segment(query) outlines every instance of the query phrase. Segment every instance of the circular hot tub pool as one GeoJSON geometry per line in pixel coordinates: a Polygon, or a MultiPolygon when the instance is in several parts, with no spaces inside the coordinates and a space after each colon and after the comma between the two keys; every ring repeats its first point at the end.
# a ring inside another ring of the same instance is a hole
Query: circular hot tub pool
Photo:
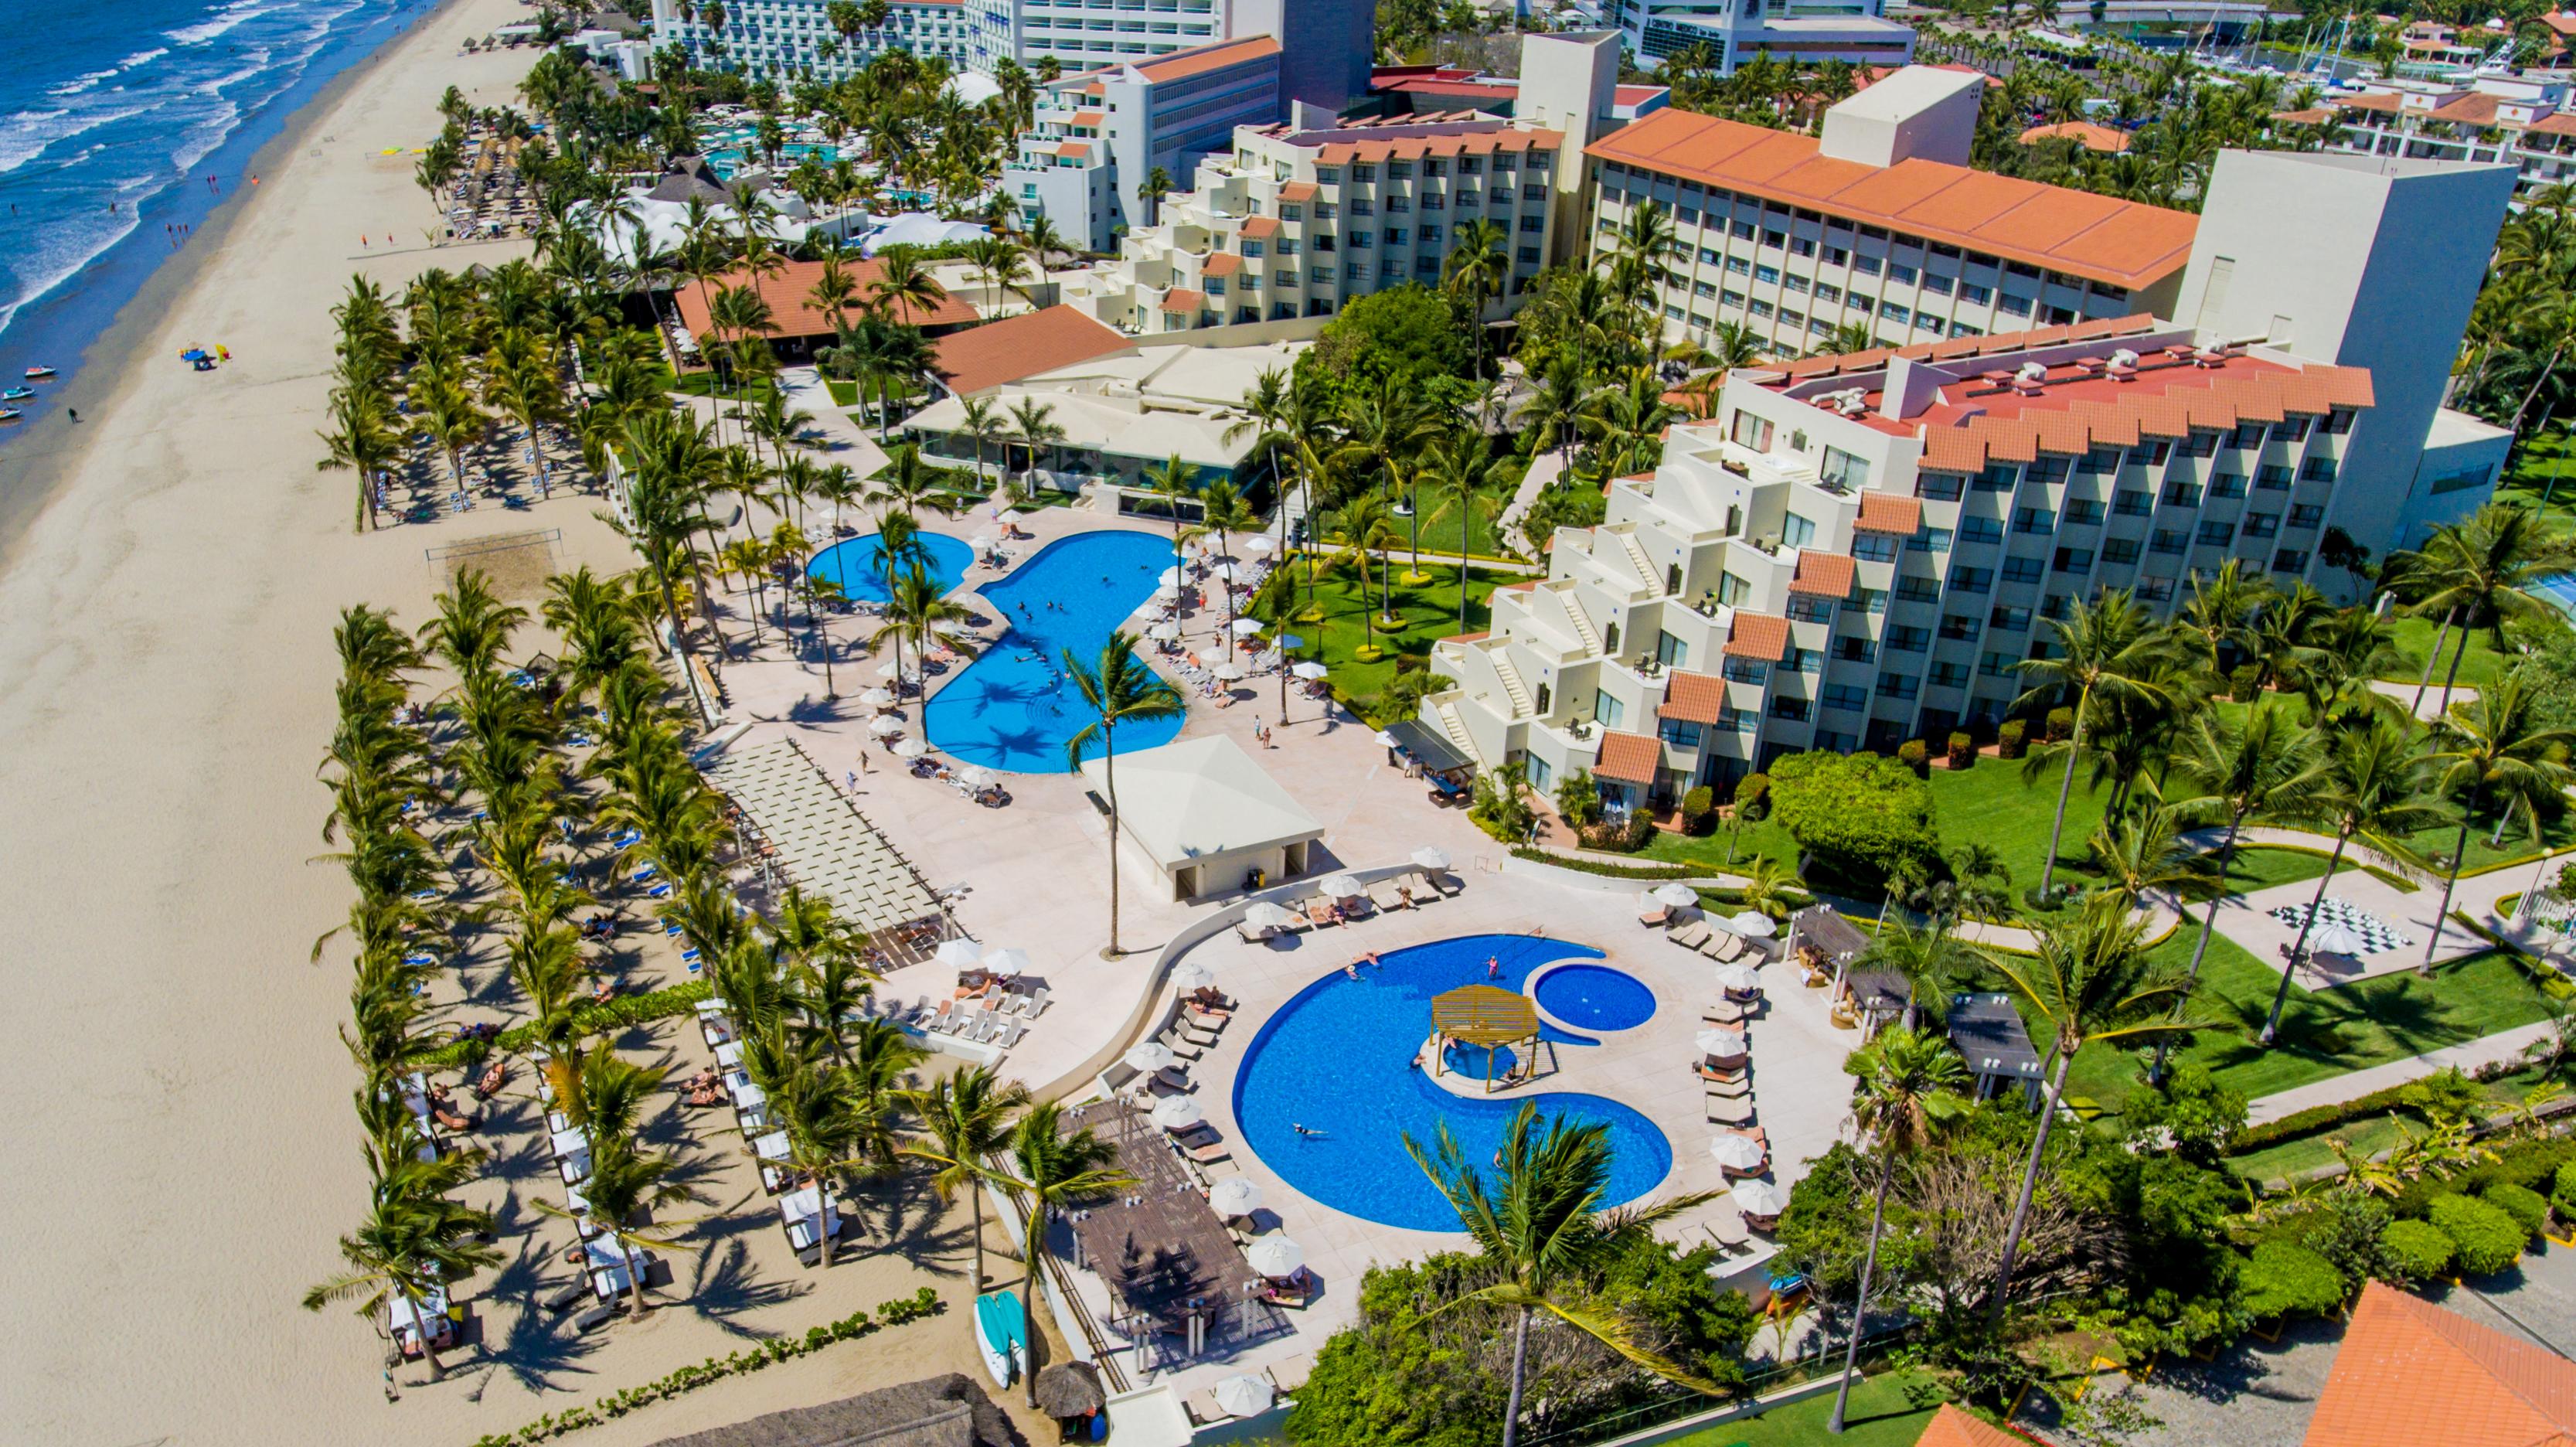
{"type": "Polygon", "coordinates": [[[1657,1005],[1651,988],[1622,971],[1598,964],[1569,964],[1544,973],[1533,990],[1536,1002],[1553,1018],[1578,1029],[1613,1031],[1637,1028],[1651,1018],[1657,1005]]]}

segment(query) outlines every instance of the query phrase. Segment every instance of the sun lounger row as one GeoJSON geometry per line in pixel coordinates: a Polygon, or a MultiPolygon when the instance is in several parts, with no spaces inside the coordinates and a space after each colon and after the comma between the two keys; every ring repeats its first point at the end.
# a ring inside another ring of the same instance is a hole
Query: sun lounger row
{"type": "Polygon", "coordinates": [[[1672,930],[1666,937],[1673,943],[1722,963],[1759,958],[1757,952],[1739,936],[1700,918],[1672,930]]]}

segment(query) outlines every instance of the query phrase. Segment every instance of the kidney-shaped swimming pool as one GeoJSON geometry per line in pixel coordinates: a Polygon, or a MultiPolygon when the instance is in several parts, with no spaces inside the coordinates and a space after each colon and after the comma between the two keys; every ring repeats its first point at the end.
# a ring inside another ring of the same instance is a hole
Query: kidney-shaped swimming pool
{"type": "Polygon", "coordinates": [[[1236,1079],[1232,1106],[1243,1140],[1290,1185],[1321,1204],[1382,1224],[1436,1231],[1458,1230],[1456,1215],[1405,1151],[1406,1134],[1431,1149],[1443,1124],[1480,1166],[1494,1155],[1509,1119],[1525,1101],[1535,1102],[1542,1120],[1554,1115],[1607,1125],[1614,1153],[1611,1179],[1601,1206],[1621,1204],[1649,1192],[1672,1168],[1672,1148],[1660,1129],[1627,1105],[1596,1095],[1569,1093],[1460,1098],[1434,1084],[1410,1062],[1429,1033],[1430,1002],[1435,995],[1462,985],[1492,983],[1517,991],[1534,968],[1570,958],[1599,959],[1599,950],[1516,934],[1458,937],[1388,953],[1353,981],[1335,969],[1284,1004],[1256,1034],[1236,1079]]]}

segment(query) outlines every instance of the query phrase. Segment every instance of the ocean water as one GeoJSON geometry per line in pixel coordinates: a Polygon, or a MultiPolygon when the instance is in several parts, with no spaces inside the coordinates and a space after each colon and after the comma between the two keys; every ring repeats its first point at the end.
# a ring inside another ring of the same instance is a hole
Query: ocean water
{"type": "MultiPolygon", "coordinates": [[[[169,228],[194,227],[245,186],[247,160],[324,84],[431,8],[431,0],[92,0],[19,13],[19,43],[0,48],[0,227],[0,376],[14,380],[26,365],[45,364],[73,373],[84,350],[153,270],[181,250],[169,228]]],[[[385,145],[419,145],[426,133],[385,138],[385,145]]]]}

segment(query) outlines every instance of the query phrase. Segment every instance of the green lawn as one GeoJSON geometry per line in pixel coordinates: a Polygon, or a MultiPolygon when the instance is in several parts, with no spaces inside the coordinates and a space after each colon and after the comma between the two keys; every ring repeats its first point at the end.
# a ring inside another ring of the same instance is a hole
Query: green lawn
{"type": "MultiPolygon", "coordinates": [[[[2391,638],[2402,657],[2402,662],[2381,677],[2412,686],[2422,683],[2425,660],[2440,630],[2440,619],[2391,616],[2388,621],[2391,638]]],[[[2507,660],[2495,651],[2491,633],[2484,628],[2471,630],[2466,654],[2461,659],[2455,683],[2463,687],[2483,687],[2492,683],[2507,660]]],[[[2437,696],[2449,673],[2452,656],[2459,647],[2460,633],[2454,628],[2442,642],[2442,650],[2431,677],[2431,692],[2437,696]]]]}
{"type": "Polygon", "coordinates": [[[1638,857],[1642,860],[1692,865],[1713,873],[1726,872],[1741,873],[1750,860],[1765,856],[1793,869],[1798,862],[1798,846],[1776,819],[1768,817],[1744,827],[1739,838],[1731,839],[1727,826],[1721,823],[1711,835],[1695,837],[1667,831],[1657,833],[1638,857]]]}
{"type": "Polygon", "coordinates": [[[2495,500],[2540,508],[2545,518],[2566,525],[2576,525],[2576,444],[2565,429],[2529,439],[2517,454],[2514,466],[2496,485],[2495,500]]]}
{"type": "MultiPolygon", "coordinates": [[[[1383,574],[1372,577],[1365,602],[1356,570],[1346,567],[1325,572],[1315,585],[1315,602],[1322,614],[1321,621],[1307,621],[1302,607],[1293,631],[1306,641],[1300,657],[1323,661],[1331,671],[1329,682],[1345,699],[1364,700],[1378,694],[1394,675],[1399,655],[1425,655],[1436,639],[1458,633],[1458,569],[1425,564],[1431,581],[1414,587],[1383,574]],[[1387,598],[1401,626],[1391,629],[1370,623],[1371,606],[1391,582],[1387,598]],[[1359,650],[1372,641],[1381,652],[1374,659],[1360,659],[1359,650]]],[[[1466,632],[1484,628],[1489,616],[1488,602],[1497,579],[1471,573],[1467,582],[1466,632]]]]}
{"type": "MultiPolygon", "coordinates": [[[[2339,1139],[2358,1154],[2371,1155],[2399,1144],[2403,1127],[2422,1135],[2424,1123],[2382,1115],[2326,1129],[2232,1158],[2227,1163],[2239,1174],[2256,1181],[2287,1179],[2334,1163],[2336,1158],[2330,1142],[2339,1139]]],[[[2517,1107],[2538,1079],[2537,1070],[2525,1070],[2479,1085],[2489,1101],[2496,1107],[2517,1107]]]]}
{"type": "Polygon", "coordinates": [[[1912,1447],[1937,1408],[1916,1406],[1905,1388],[1913,1379],[1900,1373],[1868,1377],[1855,1387],[1846,1413],[1846,1431],[1837,1437],[1826,1430],[1835,1394],[1826,1392],[1754,1417],[1742,1418],[1673,1440],[1673,1447],[1881,1447],[1912,1447]]]}
{"type": "MultiPolygon", "coordinates": [[[[1993,848],[2009,870],[2014,894],[2038,884],[2045,863],[2060,776],[2057,772],[2025,784],[2020,763],[1981,756],[1970,769],[1955,771],[1936,767],[1930,773],[1937,827],[1945,853],[1973,840],[1993,848]]],[[[2060,848],[2061,870],[2087,859],[2086,841],[2098,826],[2108,802],[2108,791],[2088,791],[2081,766],[2070,798],[2060,848]]]]}
{"type": "MultiPolygon", "coordinates": [[[[1427,563],[1443,555],[1454,559],[1459,549],[1461,528],[1465,526],[1467,551],[1476,555],[1505,556],[1507,551],[1494,533],[1493,518],[1510,499],[1509,487],[1485,493],[1493,512],[1465,515],[1456,509],[1438,519],[1426,517],[1420,527],[1418,545],[1427,563]]],[[[1408,556],[1417,543],[1410,517],[1394,519],[1398,541],[1396,552],[1408,556]]]]}

